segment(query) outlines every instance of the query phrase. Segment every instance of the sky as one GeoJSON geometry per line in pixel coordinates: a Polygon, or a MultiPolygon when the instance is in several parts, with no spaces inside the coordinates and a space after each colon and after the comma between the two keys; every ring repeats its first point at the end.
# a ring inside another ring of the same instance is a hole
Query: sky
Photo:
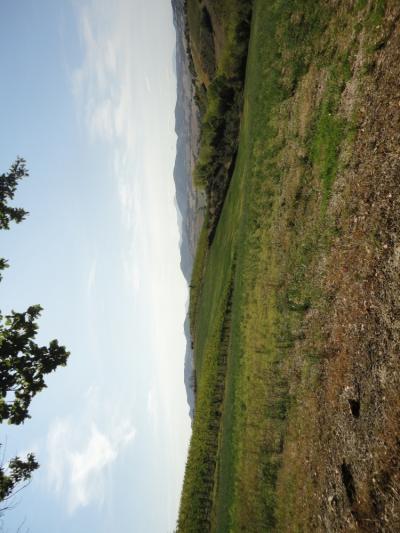
{"type": "Polygon", "coordinates": [[[0,426],[0,438],[6,458],[33,451],[41,465],[29,486],[16,498],[15,507],[3,516],[2,531],[15,533],[20,525],[31,533],[145,533],[172,532],[175,524],[191,426],[182,375],[186,343],[183,330],[189,290],[180,270],[178,215],[176,211],[173,172],[176,149],[174,110],[176,101],[175,38],[170,0],[2,0],[0,7],[0,111],[1,127],[0,172],[5,172],[18,154],[26,159],[30,174],[18,187],[15,204],[29,211],[26,221],[0,233],[1,255],[11,263],[0,285],[0,301],[3,314],[39,303],[43,306],[38,342],[46,344],[55,337],[71,351],[68,365],[47,378],[48,387],[33,400],[30,420],[20,427],[0,426]]]}

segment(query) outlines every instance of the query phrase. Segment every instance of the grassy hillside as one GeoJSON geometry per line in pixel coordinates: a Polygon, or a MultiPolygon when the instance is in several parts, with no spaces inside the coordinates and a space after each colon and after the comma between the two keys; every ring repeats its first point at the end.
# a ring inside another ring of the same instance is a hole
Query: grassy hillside
{"type": "Polygon", "coordinates": [[[191,59],[196,95],[201,115],[201,135],[199,153],[194,172],[194,179],[198,187],[206,190],[208,207],[207,232],[209,244],[213,240],[228,186],[233,172],[238,146],[238,137],[243,94],[243,89],[248,42],[250,30],[251,8],[252,0],[224,0],[224,2],[187,0],[188,35],[190,42],[189,52],[191,59]]]}
{"type": "MultiPolygon", "coordinates": [[[[398,238],[400,115],[399,99],[400,7],[396,1],[355,1],[254,0],[244,96],[242,99],[239,78],[232,113],[237,111],[239,139],[237,156],[229,152],[226,183],[219,194],[220,214],[216,217],[210,194],[208,219],[200,242],[193,275],[190,313],[196,360],[197,404],[178,521],[178,532],[233,531],[399,531],[399,425],[398,320],[398,238]]],[[[233,30],[250,17],[240,1],[188,1],[188,20],[193,49],[200,50],[202,36],[194,10],[207,7],[215,62],[214,71],[207,74],[198,59],[193,63],[204,90],[203,132],[214,104],[213,82],[222,72],[229,79],[229,65],[237,65],[245,52],[244,35],[233,30]]],[[[215,178],[212,171],[205,179],[208,184],[215,178]]],[[[202,150],[209,141],[202,135],[202,150]]]]}

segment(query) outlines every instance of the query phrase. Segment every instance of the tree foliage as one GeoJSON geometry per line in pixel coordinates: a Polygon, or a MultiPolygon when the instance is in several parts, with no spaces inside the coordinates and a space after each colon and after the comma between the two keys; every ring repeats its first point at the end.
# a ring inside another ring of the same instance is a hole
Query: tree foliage
{"type": "Polygon", "coordinates": [[[26,166],[26,162],[22,157],[18,157],[11,166],[8,172],[0,175],[0,229],[4,229],[8,230],[11,222],[19,223],[27,217],[28,212],[21,208],[13,207],[7,204],[9,201],[14,199],[14,197],[18,183],[22,178],[29,175],[26,166]]]}
{"type": "Polygon", "coordinates": [[[30,417],[28,410],[33,397],[45,387],[44,376],[53,371],[59,366],[65,366],[69,354],[64,347],[59,345],[57,340],[52,340],[48,346],[40,346],[34,341],[38,328],[36,321],[40,315],[42,308],[38,305],[28,307],[27,312],[19,313],[13,312],[4,319],[0,314],[0,422],[7,421],[12,424],[20,424],[30,417]]]}
{"type": "MultiPolygon", "coordinates": [[[[201,111],[201,127],[199,152],[194,171],[194,180],[196,185],[205,190],[207,197],[208,222],[209,230],[208,241],[211,246],[235,165],[238,146],[246,64],[252,12],[252,0],[234,1],[235,6],[223,22],[225,39],[219,62],[215,65],[203,58],[202,67],[207,73],[209,80],[207,87],[202,83],[202,76],[194,69],[194,75],[198,104],[201,111]]],[[[212,23],[208,10],[204,6],[200,20],[202,31],[200,32],[201,46],[210,51],[209,39],[213,42],[212,23]]],[[[194,44],[189,30],[189,56],[194,44]]]]}
{"type": "MultiPolygon", "coordinates": [[[[48,346],[39,346],[35,341],[38,330],[37,320],[40,316],[42,309],[40,305],[32,305],[24,312],[13,312],[4,316],[0,313],[0,423],[6,422],[17,425],[21,424],[30,417],[29,408],[32,400],[35,395],[46,387],[44,377],[60,366],[65,366],[69,355],[68,351],[55,340],[51,341],[48,346]]],[[[22,178],[28,176],[25,159],[18,157],[7,173],[0,174],[0,229],[9,230],[11,222],[20,223],[28,214],[24,209],[10,206],[9,202],[13,200],[18,183],[22,178]]],[[[32,474],[39,466],[33,454],[29,453],[25,460],[15,457],[6,464],[0,463],[0,502],[9,501],[31,478],[32,474]]],[[[0,258],[0,272],[9,266],[6,259],[0,258]]],[[[7,505],[0,510],[7,509],[7,505]]]]}
{"type": "MultiPolygon", "coordinates": [[[[27,217],[28,212],[21,208],[15,207],[8,205],[9,201],[14,199],[14,197],[18,183],[22,178],[28,176],[29,174],[26,168],[26,162],[22,157],[17,157],[15,161],[11,166],[8,172],[0,175],[0,229],[8,230],[11,222],[19,223],[27,217]]],[[[0,258],[0,282],[2,278],[1,271],[9,267],[8,262],[5,258],[0,258]]]]}
{"type": "Polygon", "coordinates": [[[0,469],[0,502],[6,502],[14,496],[16,490],[23,488],[30,480],[33,472],[40,466],[31,452],[26,456],[26,460],[16,457],[10,460],[6,468],[2,466],[0,469]]]}

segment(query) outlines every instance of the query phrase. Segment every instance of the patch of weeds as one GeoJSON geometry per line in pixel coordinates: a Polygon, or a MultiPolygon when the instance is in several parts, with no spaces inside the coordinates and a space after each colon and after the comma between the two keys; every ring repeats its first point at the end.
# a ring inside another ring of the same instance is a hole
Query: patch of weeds
{"type": "Polygon", "coordinates": [[[386,6],[386,0],[376,0],[372,3],[370,12],[368,16],[368,26],[372,27],[380,24],[385,14],[386,6]]]}
{"type": "Polygon", "coordinates": [[[336,106],[333,100],[328,97],[322,101],[314,126],[314,130],[310,144],[310,153],[313,164],[318,173],[323,185],[323,206],[326,207],[332,187],[338,168],[338,162],[339,150],[345,128],[345,120],[336,114],[336,106]]]}
{"type": "Polygon", "coordinates": [[[365,8],[368,4],[368,0],[357,0],[355,4],[355,10],[361,10],[365,8]]]}
{"type": "Polygon", "coordinates": [[[328,84],[325,93],[315,117],[313,126],[309,140],[309,145],[310,159],[322,182],[323,188],[322,210],[325,211],[336,175],[339,168],[339,154],[343,140],[351,141],[351,127],[349,130],[347,122],[343,117],[338,114],[338,110],[341,94],[352,74],[349,56],[347,52],[344,57],[331,69],[328,84]]]}

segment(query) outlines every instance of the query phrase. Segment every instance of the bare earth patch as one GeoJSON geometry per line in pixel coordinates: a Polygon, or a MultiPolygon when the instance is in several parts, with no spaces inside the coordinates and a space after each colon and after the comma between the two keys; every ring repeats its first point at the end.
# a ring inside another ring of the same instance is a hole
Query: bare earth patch
{"type": "MultiPolygon", "coordinates": [[[[309,476],[309,495],[314,506],[308,518],[310,531],[347,531],[400,532],[400,382],[399,367],[400,345],[400,28],[399,24],[400,8],[393,3],[384,20],[386,31],[371,72],[364,78],[359,110],[361,122],[347,168],[342,171],[333,192],[332,213],[338,234],[325,262],[322,289],[328,296],[328,305],[308,318],[310,330],[321,332],[319,350],[324,356],[319,372],[320,386],[311,394],[304,396],[304,404],[316,421],[304,434],[305,443],[299,443],[300,453],[288,448],[286,454],[298,454],[296,460],[306,465],[309,476]]],[[[353,85],[347,89],[347,109],[356,93],[353,85]]]]}

